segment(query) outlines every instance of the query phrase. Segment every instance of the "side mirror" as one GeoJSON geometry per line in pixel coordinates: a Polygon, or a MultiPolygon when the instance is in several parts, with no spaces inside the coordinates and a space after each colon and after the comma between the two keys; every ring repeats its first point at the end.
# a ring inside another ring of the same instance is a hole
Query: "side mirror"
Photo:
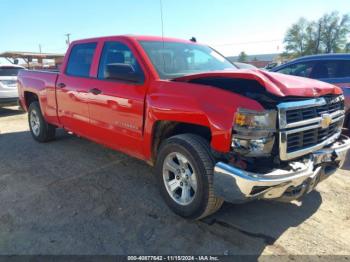
{"type": "Polygon", "coordinates": [[[134,68],[129,64],[117,63],[113,63],[111,64],[107,64],[105,68],[104,78],[106,79],[117,80],[121,80],[133,82],[142,82],[144,79],[143,75],[137,73],[134,68]]]}

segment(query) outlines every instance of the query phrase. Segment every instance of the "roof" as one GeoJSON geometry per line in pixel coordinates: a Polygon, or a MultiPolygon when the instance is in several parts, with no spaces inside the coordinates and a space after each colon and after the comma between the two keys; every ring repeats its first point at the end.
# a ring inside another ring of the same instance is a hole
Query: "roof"
{"type": "Polygon", "coordinates": [[[155,41],[164,42],[162,41],[169,42],[178,42],[189,43],[193,43],[192,41],[183,39],[167,37],[158,36],[138,35],[116,35],[112,36],[107,36],[97,37],[85,39],[81,39],[73,41],[72,43],[76,43],[90,41],[96,41],[102,39],[114,38],[115,37],[129,39],[133,39],[139,41],[155,41]]]}
{"type": "Polygon", "coordinates": [[[12,51],[8,51],[6,52],[0,53],[0,57],[15,58],[26,58],[30,57],[32,58],[47,59],[51,59],[60,58],[64,56],[64,54],[52,53],[46,53],[30,52],[12,51]]]}
{"type": "Polygon", "coordinates": [[[167,37],[158,36],[154,36],[138,35],[125,35],[128,37],[136,39],[134,40],[143,41],[158,41],[175,42],[184,42],[193,43],[192,41],[183,39],[167,37]]]}

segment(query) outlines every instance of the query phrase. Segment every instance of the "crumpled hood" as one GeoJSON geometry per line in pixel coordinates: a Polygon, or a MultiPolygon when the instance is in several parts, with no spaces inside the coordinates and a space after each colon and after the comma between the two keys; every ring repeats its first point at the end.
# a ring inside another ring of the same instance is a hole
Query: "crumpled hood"
{"type": "Polygon", "coordinates": [[[234,78],[254,80],[260,83],[266,90],[268,92],[274,95],[282,97],[290,96],[309,97],[317,97],[330,94],[336,94],[334,95],[342,94],[342,89],[334,85],[319,81],[302,77],[293,76],[277,73],[269,72],[257,69],[246,69],[248,70],[224,71],[215,71],[206,73],[194,74],[188,75],[174,79],[174,81],[185,82],[189,82],[192,80],[220,77],[225,78],[234,78]]]}

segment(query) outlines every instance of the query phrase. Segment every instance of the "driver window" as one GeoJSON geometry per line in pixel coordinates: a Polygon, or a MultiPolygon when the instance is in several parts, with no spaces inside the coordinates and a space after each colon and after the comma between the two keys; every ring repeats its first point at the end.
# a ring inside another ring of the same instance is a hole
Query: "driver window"
{"type": "MultiPolygon", "coordinates": [[[[112,64],[121,64],[130,65],[132,68],[134,73],[137,74],[143,75],[142,70],[140,66],[132,52],[129,47],[122,43],[118,42],[105,42],[100,60],[98,74],[98,79],[108,79],[107,70],[108,66],[112,64]]],[[[123,70],[122,66],[120,70],[123,70]]]]}

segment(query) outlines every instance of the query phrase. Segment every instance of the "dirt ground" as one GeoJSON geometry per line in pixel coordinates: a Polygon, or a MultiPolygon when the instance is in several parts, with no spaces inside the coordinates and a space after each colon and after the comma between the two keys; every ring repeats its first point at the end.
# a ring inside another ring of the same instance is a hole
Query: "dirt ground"
{"type": "Polygon", "coordinates": [[[290,204],[272,202],[258,201],[242,205],[225,204],[219,212],[204,221],[195,222],[185,220],[173,214],[161,199],[156,187],[151,167],[142,162],[83,139],[59,131],[57,141],[44,144],[36,143],[31,137],[27,127],[27,115],[12,109],[0,109],[0,254],[218,254],[252,254],[258,256],[265,254],[297,255],[302,254],[337,254],[350,255],[350,155],[343,169],[319,185],[316,190],[305,197],[302,202],[290,204]]]}

